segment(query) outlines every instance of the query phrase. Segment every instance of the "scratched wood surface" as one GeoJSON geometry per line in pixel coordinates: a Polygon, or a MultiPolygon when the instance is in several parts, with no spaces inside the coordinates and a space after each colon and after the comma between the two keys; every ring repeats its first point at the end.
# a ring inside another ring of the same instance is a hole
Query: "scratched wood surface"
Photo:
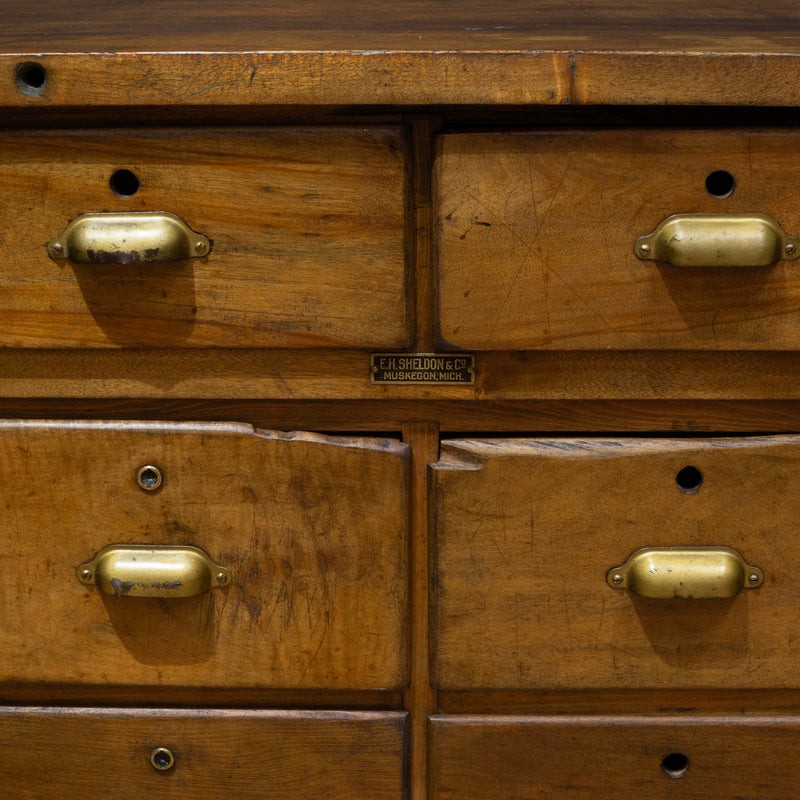
{"type": "Polygon", "coordinates": [[[762,797],[774,800],[794,800],[800,770],[795,752],[799,717],[728,719],[708,717],[689,719],[602,717],[439,717],[432,717],[431,800],[514,800],[518,798],[612,800],[622,797],[649,800],[737,800],[744,797],[762,797]],[[669,777],[662,769],[662,761],[671,754],[674,758],[665,765],[679,764],[681,754],[689,761],[681,778],[669,777]]]}
{"type": "Polygon", "coordinates": [[[800,234],[800,208],[794,188],[798,176],[800,140],[793,132],[758,133],[735,130],[723,132],[613,131],[443,136],[438,162],[438,240],[440,337],[444,346],[490,350],[503,349],[790,350],[800,348],[800,280],[797,264],[786,260],[765,268],[727,268],[677,267],[639,259],[633,251],[636,238],[651,233],[666,217],[683,213],[765,214],[774,218],[792,235],[800,234]],[[707,176],[724,169],[736,180],[732,195],[714,198],[706,188],[707,176]]]}
{"type": "Polygon", "coordinates": [[[501,3],[473,0],[453,4],[447,0],[411,0],[355,6],[340,1],[284,0],[266,5],[247,0],[233,0],[222,9],[189,0],[147,0],[134,6],[119,1],[83,0],[66,5],[49,0],[33,5],[17,0],[6,0],[0,43],[0,68],[10,79],[0,82],[0,104],[32,107],[55,105],[199,104],[452,103],[703,103],[795,105],[797,96],[800,16],[794,0],[777,0],[768,6],[737,0],[717,0],[699,7],[692,0],[623,2],[547,0],[533,4],[519,0],[501,3]],[[18,90],[12,77],[20,59],[35,58],[49,71],[49,83],[41,96],[27,96],[18,90]]]}
{"type": "Polygon", "coordinates": [[[433,609],[433,681],[443,689],[513,689],[798,688],[798,640],[795,634],[798,554],[794,539],[794,495],[800,488],[800,436],[725,439],[519,439],[443,441],[440,460],[432,466],[434,604],[433,609]],[[640,547],[729,546],[765,573],[764,585],[727,600],[653,600],[608,586],[606,572],[621,565],[640,547]],[[679,489],[678,473],[689,465],[700,471],[702,482],[692,494],[679,489]]]}
{"type": "Polygon", "coordinates": [[[7,794],[21,800],[62,799],[89,795],[100,798],[145,797],[167,800],[226,797],[235,800],[266,796],[280,800],[374,798],[378,800],[401,800],[405,795],[405,713],[270,711],[181,711],[93,708],[0,708],[0,779],[7,794]],[[174,753],[175,765],[163,773],[152,767],[148,758],[155,747],[167,747],[174,753]]]}
{"type": "Polygon", "coordinates": [[[650,433],[656,430],[694,434],[792,432],[797,431],[800,406],[799,401],[547,401],[543,400],[467,402],[440,400],[306,401],[167,400],[157,401],[136,399],[86,400],[45,398],[0,400],[0,414],[8,418],[41,419],[126,419],[189,421],[218,421],[247,422],[257,427],[335,431],[400,431],[406,423],[429,425],[431,419],[437,420],[443,432],[526,432],[603,431],[650,433]]]}
{"type": "Polygon", "coordinates": [[[400,131],[363,127],[353,128],[190,131],[25,133],[10,132],[0,137],[0,253],[3,265],[0,281],[0,345],[11,347],[321,347],[403,347],[409,340],[407,313],[404,143],[400,131]],[[164,264],[119,265],[83,264],[49,258],[44,245],[80,214],[101,212],[169,211],[214,242],[209,256],[164,264]],[[139,180],[139,189],[128,198],[116,196],[108,181],[119,169],[131,170],[139,180]]]}
{"type": "Polygon", "coordinates": [[[478,352],[474,385],[383,385],[370,383],[370,351],[354,350],[215,348],[155,349],[0,349],[0,397],[37,400],[48,398],[120,399],[134,398],[168,402],[277,400],[284,401],[496,401],[712,401],[791,401],[800,399],[800,354],[796,351],[534,351],[478,352]]]}
{"type": "Polygon", "coordinates": [[[11,682],[191,687],[359,689],[400,688],[407,676],[407,591],[408,502],[407,447],[395,440],[275,433],[235,424],[105,423],[46,423],[0,422],[3,525],[0,554],[9,578],[0,589],[5,622],[0,630],[0,679],[7,697],[11,682]],[[77,581],[75,569],[108,544],[194,545],[232,571],[231,584],[189,599],[110,597],[77,581]],[[156,492],[144,492],[134,480],[138,467],[152,463],[163,470],[164,485],[156,492]]]}

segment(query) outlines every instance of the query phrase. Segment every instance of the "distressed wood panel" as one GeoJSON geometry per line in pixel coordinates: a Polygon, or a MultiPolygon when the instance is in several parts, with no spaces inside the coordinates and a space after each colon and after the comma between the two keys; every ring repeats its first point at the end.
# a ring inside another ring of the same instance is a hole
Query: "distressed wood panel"
{"type": "Polygon", "coordinates": [[[238,424],[13,422],[0,422],[0,501],[4,522],[0,538],[0,556],[8,577],[0,588],[5,623],[0,628],[0,679],[7,697],[14,682],[111,686],[358,689],[400,688],[407,677],[408,447],[389,439],[330,438],[313,434],[260,431],[238,424]],[[193,545],[233,572],[230,585],[194,597],[169,599],[108,596],[77,581],[75,569],[108,544],[193,545]],[[144,492],[134,480],[138,467],[151,463],[163,470],[164,485],[156,492],[144,492]]]}
{"type": "Polygon", "coordinates": [[[40,348],[311,347],[401,347],[409,343],[406,267],[404,140],[398,129],[354,128],[122,132],[0,133],[0,346],[40,348]],[[49,258],[44,246],[80,214],[106,211],[169,211],[214,242],[209,256],[165,264],[85,265],[49,258]],[[139,190],[127,198],[116,196],[108,182],[118,169],[131,170],[139,180],[139,190]]]}
{"type": "Polygon", "coordinates": [[[796,105],[799,15],[793,0],[754,5],[743,0],[727,0],[699,8],[690,0],[665,4],[650,0],[608,3],[601,0],[487,3],[483,0],[468,0],[455,6],[446,0],[404,1],[355,7],[342,2],[282,1],[263,6],[244,0],[234,0],[220,14],[189,0],[145,0],[137,6],[85,0],[65,5],[46,0],[34,7],[19,0],[5,0],[6,20],[0,35],[0,67],[10,78],[0,83],[0,104],[31,108],[65,105],[181,105],[185,106],[275,104],[444,104],[706,103],[791,106],[796,105]],[[42,63],[49,72],[49,82],[42,96],[28,96],[19,91],[13,79],[15,65],[28,57],[42,63]]]}
{"type": "Polygon", "coordinates": [[[721,718],[703,717],[691,719],[600,717],[436,717],[432,718],[431,800],[514,800],[518,798],[612,800],[622,797],[646,800],[737,800],[744,797],[767,797],[771,800],[793,800],[800,774],[795,752],[800,717],[721,718]],[[662,761],[673,753],[687,757],[687,769],[681,778],[670,778],[661,768],[662,761]]]}
{"type": "Polygon", "coordinates": [[[0,707],[0,782],[9,796],[26,800],[88,796],[101,798],[142,797],[195,800],[213,797],[247,800],[265,795],[278,800],[374,798],[378,800],[401,800],[405,795],[405,713],[290,711],[189,711],[71,708],[57,709],[0,707]],[[151,766],[148,756],[155,747],[167,747],[174,753],[174,767],[161,773],[151,766]]]}
{"type": "Polygon", "coordinates": [[[800,688],[796,666],[800,642],[795,634],[800,553],[795,542],[795,497],[800,488],[800,436],[727,439],[513,439],[442,442],[441,458],[431,469],[434,544],[433,671],[435,684],[444,689],[513,689],[800,688]],[[764,569],[764,585],[726,600],[653,600],[609,587],[606,572],[624,563],[639,547],[726,546],[739,551],[747,562],[764,569]],[[700,471],[703,482],[693,494],[678,487],[678,472],[689,465],[700,471]]]}
{"type": "Polygon", "coordinates": [[[787,233],[800,235],[800,208],[795,189],[800,167],[800,137],[789,131],[606,131],[456,135],[441,137],[438,164],[438,233],[440,337],[445,346],[470,349],[631,350],[795,350],[800,348],[800,270],[794,261],[781,261],[769,268],[676,267],[639,259],[634,253],[634,240],[651,232],[669,215],[691,213],[762,213],[777,219],[787,233]],[[714,198],[706,189],[706,177],[720,169],[731,173],[737,185],[730,197],[714,198]]]}
{"type": "Polygon", "coordinates": [[[494,401],[697,400],[784,401],[800,399],[800,353],[752,351],[531,351],[478,353],[475,385],[382,385],[370,383],[369,352],[352,350],[248,349],[189,348],[184,350],[104,349],[44,350],[0,349],[0,398],[146,398],[150,400],[349,400],[471,400],[494,401]]]}

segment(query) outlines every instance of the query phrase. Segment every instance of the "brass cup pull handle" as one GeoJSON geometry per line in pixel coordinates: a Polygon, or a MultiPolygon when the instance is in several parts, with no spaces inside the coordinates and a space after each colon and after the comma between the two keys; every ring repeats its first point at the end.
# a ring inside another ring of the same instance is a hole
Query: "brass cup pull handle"
{"type": "Polygon", "coordinates": [[[211,246],[208,238],[192,230],[180,217],[168,212],[126,212],[122,213],[96,213],[80,215],[69,223],[62,234],[46,243],[48,255],[54,259],[67,259],[80,264],[148,264],[173,262],[195,257],[203,257],[209,254],[211,246]]]}
{"type": "Polygon", "coordinates": [[[77,567],[77,578],[84,585],[95,585],[107,595],[137,597],[188,597],[197,595],[216,587],[228,586],[231,580],[230,570],[217,564],[201,549],[190,546],[142,545],[108,545],[100,550],[93,559],[77,567]]]}
{"type": "Polygon", "coordinates": [[[662,221],[652,233],[637,238],[633,250],[640,259],[657,261],[675,266],[690,267],[763,267],[772,265],[783,259],[796,259],[800,254],[800,239],[785,233],[778,222],[769,216],[758,214],[682,214],[669,217],[662,221]]]}
{"type": "Polygon", "coordinates": [[[606,578],[609,585],[616,589],[626,589],[639,596],[657,599],[693,599],[730,598],[738,595],[741,590],[756,588],[763,583],[764,577],[762,570],[747,563],[736,550],[726,547],[669,547],[665,548],[645,548],[635,551],[624,564],[608,571],[606,578]]]}

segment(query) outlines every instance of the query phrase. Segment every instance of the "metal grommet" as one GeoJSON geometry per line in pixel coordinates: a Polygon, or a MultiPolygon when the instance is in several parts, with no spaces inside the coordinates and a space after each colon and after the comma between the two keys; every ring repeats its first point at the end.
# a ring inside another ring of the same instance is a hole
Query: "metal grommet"
{"type": "Polygon", "coordinates": [[[154,491],[160,488],[163,483],[163,472],[159,467],[152,465],[144,465],[137,470],[136,475],[136,480],[139,487],[145,491],[154,491]]]}
{"type": "Polygon", "coordinates": [[[149,759],[151,764],[157,771],[168,771],[175,765],[175,757],[173,753],[169,748],[163,747],[157,747],[150,752],[149,759]]]}

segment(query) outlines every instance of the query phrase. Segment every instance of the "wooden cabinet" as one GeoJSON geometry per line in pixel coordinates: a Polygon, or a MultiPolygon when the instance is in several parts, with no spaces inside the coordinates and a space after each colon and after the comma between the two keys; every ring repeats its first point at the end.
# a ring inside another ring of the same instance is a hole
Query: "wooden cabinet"
{"type": "Polygon", "coordinates": [[[3,246],[9,260],[0,284],[3,299],[0,346],[44,348],[109,347],[137,348],[230,347],[403,347],[409,343],[406,300],[404,139],[401,131],[369,128],[274,129],[262,128],[230,130],[50,131],[0,135],[0,199],[5,229],[3,246]],[[169,236],[153,226],[145,228],[141,214],[171,213],[202,237],[200,254],[192,238],[185,251],[169,252],[169,236]],[[95,233],[87,243],[67,225],[95,213],[95,233]],[[126,213],[131,215],[123,224],[117,216],[126,213]]]}
{"type": "Polygon", "coordinates": [[[398,689],[407,681],[407,569],[408,523],[407,446],[393,440],[276,433],[241,424],[55,423],[1,423],[0,450],[5,477],[2,493],[5,521],[0,557],[12,579],[0,589],[0,603],[8,615],[0,635],[0,681],[133,686],[366,689],[398,689]],[[164,564],[163,547],[198,548],[212,562],[206,583],[192,588],[191,596],[177,596],[192,566],[164,564]],[[92,560],[107,547],[130,548],[103,580],[92,560]],[[216,564],[226,570],[219,584],[216,564]]]}
{"type": "Polygon", "coordinates": [[[5,791],[25,800],[36,800],[44,796],[78,796],[91,784],[100,797],[144,795],[167,798],[208,798],[223,790],[226,797],[244,800],[266,793],[281,800],[299,797],[373,797],[382,800],[400,800],[403,796],[403,752],[406,735],[404,713],[202,710],[181,711],[160,709],[146,712],[128,708],[57,709],[1,708],[0,775],[5,791]]]}
{"type": "Polygon", "coordinates": [[[431,720],[433,797],[469,800],[486,797],[599,798],[606,800],[629,795],[648,799],[679,798],[732,800],[745,796],[761,796],[781,800],[792,798],[798,769],[792,753],[798,722],[797,717],[732,719],[728,718],[602,717],[435,717],[431,720]]]}
{"type": "Polygon", "coordinates": [[[139,4],[5,0],[0,35],[0,640],[0,784],[16,798],[180,797],[419,800],[604,797],[792,798],[798,774],[791,754],[800,716],[797,640],[798,552],[794,534],[800,426],[799,10],[793,2],[631,2],[447,3],[431,0],[356,5],[308,0],[265,4],[143,0],[139,4]],[[375,357],[412,366],[382,372],[375,357]]]}
{"type": "Polygon", "coordinates": [[[797,559],[793,545],[794,483],[800,479],[797,436],[724,439],[528,439],[443,442],[441,460],[431,467],[432,543],[435,584],[433,611],[433,679],[440,688],[459,689],[778,688],[797,687],[793,630],[796,623],[797,559]],[[644,562],[632,567],[640,573],[623,582],[624,564],[646,549],[644,562]]]}
{"type": "Polygon", "coordinates": [[[437,162],[440,339],[443,347],[480,350],[587,349],[670,350],[795,350],[800,340],[797,312],[799,285],[794,257],[799,251],[794,238],[800,234],[800,211],[793,188],[799,173],[800,139],[792,132],[672,130],[634,131],[627,129],[448,135],[441,137],[437,162]],[[649,236],[671,218],[673,226],[662,233],[662,254],[649,236]]]}

